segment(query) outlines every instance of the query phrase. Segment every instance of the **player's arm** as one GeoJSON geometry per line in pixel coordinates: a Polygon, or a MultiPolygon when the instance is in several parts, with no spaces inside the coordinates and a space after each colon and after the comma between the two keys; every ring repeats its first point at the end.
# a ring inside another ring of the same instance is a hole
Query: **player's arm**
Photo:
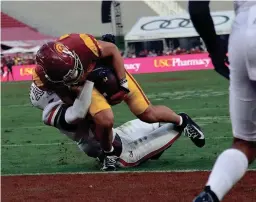
{"type": "Polygon", "coordinates": [[[44,109],[42,118],[44,123],[47,125],[53,126],[57,128],[69,131],[70,130],[74,129],[74,128],[79,120],[84,119],[87,114],[91,101],[92,92],[94,84],[93,82],[87,81],[86,81],[79,95],[74,102],[72,106],[69,106],[65,104],[56,103],[52,103],[50,104],[44,109]]]}
{"type": "Polygon", "coordinates": [[[126,79],[126,73],[124,65],[123,59],[117,46],[113,43],[108,42],[104,41],[98,41],[99,45],[101,48],[101,58],[102,58],[110,57],[112,60],[112,65],[115,70],[117,76],[120,82],[120,86],[122,87],[122,90],[129,92],[128,83],[126,79]]]}
{"type": "Polygon", "coordinates": [[[126,77],[125,71],[123,59],[120,53],[118,48],[115,44],[108,42],[102,41],[98,41],[101,48],[101,57],[103,58],[107,57],[111,57],[112,59],[112,64],[116,72],[117,76],[119,80],[120,80],[126,77]]]}
{"type": "Polygon", "coordinates": [[[211,52],[215,51],[216,48],[217,36],[214,26],[213,20],[210,14],[210,9],[209,7],[210,1],[193,1],[189,0],[189,11],[191,19],[196,30],[204,41],[208,51],[211,52]]]}
{"type": "Polygon", "coordinates": [[[111,65],[115,70],[115,71],[120,83],[120,89],[123,93],[119,95],[117,95],[117,98],[121,97],[122,98],[124,93],[129,93],[128,82],[126,79],[126,74],[123,59],[117,47],[114,43],[106,42],[107,41],[96,40],[92,35],[86,34],[80,34],[79,36],[84,42],[85,46],[87,50],[88,57],[95,61],[106,58],[111,60],[112,64],[111,65]]]}
{"type": "Polygon", "coordinates": [[[84,119],[88,111],[89,107],[91,103],[92,92],[94,84],[93,82],[87,80],[84,85],[79,95],[75,100],[72,106],[67,109],[65,116],[65,120],[69,123],[71,124],[81,120],[82,119],[84,119]]]}
{"type": "Polygon", "coordinates": [[[206,46],[212,60],[215,70],[216,71],[223,76],[228,79],[229,79],[229,70],[226,64],[227,60],[226,53],[226,47],[224,47],[219,37],[217,36],[214,25],[213,20],[210,13],[210,9],[209,7],[210,1],[196,1],[190,0],[189,3],[189,12],[191,20],[196,30],[200,36],[203,40],[206,46]]]}
{"type": "MultiPolygon", "coordinates": [[[[124,66],[123,59],[117,47],[114,43],[106,42],[107,41],[96,40],[92,35],[88,34],[79,34],[80,39],[82,39],[84,43],[86,48],[89,52],[87,50],[88,57],[94,61],[99,60],[103,58],[111,58],[113,68],[114,68],[118,78],[120,82],[120,86],[124,89],[122,90],[129,92],[128,87],[128,83],[126,79],[126,75],[124,66]]],[[[60,40],[63,40],[69,36],[65,36],[60,40]]]]}

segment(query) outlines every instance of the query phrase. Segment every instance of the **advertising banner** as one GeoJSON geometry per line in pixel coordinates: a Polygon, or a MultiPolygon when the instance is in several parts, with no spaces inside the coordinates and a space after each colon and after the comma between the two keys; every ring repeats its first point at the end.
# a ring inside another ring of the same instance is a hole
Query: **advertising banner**
{"type": "Polygon", "coordinates": [[[7,67],[4,67],[4,73],[1,73],[1,81],[4,82],[9,80],[10,81],[19,81],[32,80],[32,72],[35,66],[36,65],[23,65],[19,66],[13,66],[12,69],[13,75],[13,79],[10,73],[8,73],[8,71],[7,67]]]}
{"type": "MultiPolygon", "coordinates": [[[[132,74],[156,73],[165,72],[183,71],[194,70],[198,70],[213,69],[213,66],[211,60],[206,53],[201,54],[189,54],[185,55],[163,56],[157,57],[135,58],[130,58],[124,59],[125,68],[132,74]]],[[[20,66],[13,66],[13,80],[10,74],[9,75],[6,67],[5,67],[1,77],[1,82],[8,81],[7,76],[9,77],[9,81],[17,81],[32,80],[32,72],[35,66],[36,65],[24,65],[20,66]]]]}
{"type": "Polygon", "coordinates": [[[210,58],[209,59],[208,54],[191,54],[186,55],[165,56],[157,57],[138,58],[130,59],[125,59],[125,67],[130,73],[135,74],[151,73],[166,72],[181,71],[196,70],[213,69],[213,65],[210,58]]]}

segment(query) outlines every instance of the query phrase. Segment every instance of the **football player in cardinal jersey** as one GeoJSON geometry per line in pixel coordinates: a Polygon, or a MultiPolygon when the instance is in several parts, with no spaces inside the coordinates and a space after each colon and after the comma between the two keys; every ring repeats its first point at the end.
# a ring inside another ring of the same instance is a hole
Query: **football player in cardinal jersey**
{"type": "Polygon", "coordinates": [[[92,92],[92,97],[91,104],[89,108],[89,112],[98,128],[97,132],[100,137],[101,146],[104,151],[105,157],[102,170],[115,170],[115,162],[117,158],[114,154],[114,149],[112,145],[113,135],[114,115],[110,105],[117,104],[124,100],[130,108],[131,112],[141,120],[148,123],[154,123],[159,122],[172,123],[180,127],[184,131],[186,136],[190,137],[195,144],[199,147],[204,146],[205,142],[204,136],[199,126],[185,113],[177,114],[165,106],[157,106],[151,105],[144,93],[134,78],[125,70],[123,60],[118,49],[115,44],[103,41],[98,41],[92,36],[88,34],[68,34],[63,36],[58,40],[54,42],[49,42],[43,45],[39,50],[36,55],[37,66],[34,71],[33,78],[34,82],[40,89],[55,91],[65,103],[72,104],[76,96],[69,88],[73,85],[80,85],[84,83],[97,64],[106,64],[114,69],[118,80],[118,92],[111,96],[101,94],[95,87],[92,92]]]}
{"type": "MultiPolygon", "coordinates": [[[[73,105],[64,104],[57,95],[57,94],[39,89],[34,83],[31,84],[30,97],[32,105],[42,110],[43,110],[42,119],[45,124],[57,128],[60,132],[76,142],[79,148],[89,156],[95,158],[99,158],[102,162],[104,158],[98,139],[95,135],[95,125],[86,117],[90,102],[91,97],[86,94],[91,92],[93,88],[93,83],[87,80],[85,84],[82,88],[80,95],[75,100],[73,105]]],[[[158,159],[166,149],[170,148],[173,143],[180,137],[182,131],[170,123],[156,123],[150,124],[143,122],[138,119],[135,119],[113,129],[113,138],[112,143],[115,153],[119,158],[116,165],[120,167],[134,167],[147,160],[152,159],[158,159]]]]}

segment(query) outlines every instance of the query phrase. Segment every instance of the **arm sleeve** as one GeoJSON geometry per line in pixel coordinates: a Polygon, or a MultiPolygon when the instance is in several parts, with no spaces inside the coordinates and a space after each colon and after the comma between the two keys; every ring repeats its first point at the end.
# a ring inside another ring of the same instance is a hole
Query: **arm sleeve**
{"type": "Polygon", "coordinates": [[[51,103],[46,106],[43,112],[42,119],[44,123],[44,124],[55,127],[61,130],[72,131],[76,129],[77,125],[75,124],[70,124],[66,122],[65,117],[66,112],[69,107],[69,106],[59,101],[53,103],[51,103]]]}
{"type": "Polygon", "coordinates": [[[89,109],[89,107],[91,103],[92,92],[94,84],[93,82],[87,80],[83,87],[83,88],[79,96],[77,97],[72,106],[71,106],[66,110],[65,117],[66,122],[70,124],[74,123],[84,118],[85,118],[86,115],[89,109]]]}
{"type": "Polygon", "coordinates": [[[210,1],[197,1],[189,0],[189,5],[188,5],[190,17],[193,24],[196,30],[200,36],[204,41],[208,51],[210,53],[216,49],[216,47],[217,35],[215,30],[213,21],[210,13],[210,9],[209,7],[210,1]]]}
{"type": "Polygon", "coordinates": [[[59,101],[48,104],[44,109],[42,117],[43,122],[47,125],[55,127],[62,130],[72,131],[72,130],[76,129],[77,125],[75,122],[81,119],[85,118],[86,115],[88,111],[91,101],[91,96],[94,82],[87,81],[84,86],[80,94],[72,106],[67,105],[62,103],[62,101],[59,101]]]}

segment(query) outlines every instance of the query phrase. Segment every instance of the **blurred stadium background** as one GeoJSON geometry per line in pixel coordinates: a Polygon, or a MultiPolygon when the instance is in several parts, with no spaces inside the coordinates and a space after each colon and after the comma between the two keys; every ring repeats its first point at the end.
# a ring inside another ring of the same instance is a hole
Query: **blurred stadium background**
{"type": "MultiPolygon", "coordinates": [[[[193,50],[197,55],[197,59],[201,61],[200,57],[204,59],[208,56],[198,36],[169,38],[164,43],[161,37],[159,46],[159,40],[145,40],[128,43],[124,41],[125,37],[142,17],[153,16],[164,16],[187,15],[187,1],[148,1],[122,1],[118,2],[86,1],[64,1],[60,2],[48,1],[43,2],[31,1],[5,1],[1,2],[2,9],[1,14],[1,69],[2,81],[6,81],[6,77],[9,78],[8,69],[18,65],[20,75],[30,79],[32,70],[29,65],[33,65],[35,53],[42,43],[56,38],[67,33],[90,33],[98,38],[107,33],[117,34],[119,48],[125,58],[131,58],[152,57],[156,62],[161,56],[165,58],[183,54],[185,59],[188,53],[193,60],[193,50]],[[199,52],[203,56],[198,56],[199,52]]],[[[171,107],[177,112],[184,111],[190,114],[203,128],[206,135],[206,146],[201,149],[195,148],[190,141],[182,137],[156,162],[148,162],[137,168],[127,170],[129,171],[172,170],[202,171],[211,169],[213,163],[219,153],[230,145],[232,139],[228,108],[228,82],[211,70],[172,72],[172,65],[163,67],[165,73],[139,74],[135,76],[144,89],[150,100],[155,104],[164,104],[171,107]]],[[[77,147],[65,137],[60,135],[55,129],[45,126],[41,122],[41,111],[31,107],[28,96],[30,81],[21,82],[3,82],[1,89],[2,98],[1,106],[2,174],[7,175],[30,173],[49,173],[98,171],[98,167],[94,161],[85,157],[82,153],[78,151],[77,147]]],[[[25,192],[19,192],[23,182],[18,183],[18,179],[6,178],[1,179],[7,183],[4,187],[6,201],[16,201],[21,198],[25,201],[36,201],[43,198],[45,200],[48,192],[52,190],[44,188],[36,190],[24,188],[25,192]],[[26,198],[26,194],[36,194],[39,198],[26,198]],[[13,185],[14,181],[19,185],[13,185]]],[[[180,182],[182,190],[189,180],[194,186],[192,192],[188,191],[184,196],[188,200],[192,199],[194,194],[202,187],[207,175],[198,173],[199,176],[188,176],[187,181],[180,182]]],[[[134,118],[124,104],[114,107],[116,126],[128,120],[134,118]]],[[[213,12],[222,11],[233,11],[233,3],[229,1],[212,1],[211,6],[213,12]]],[[[239,195],[238,191],[253,194],[244,183],[239,185],[235,192],[229,196],[234,201],[244,201],[248,195],[239,195]]],[[[161,195],[161,190],[154,194],[158,197],[169,197],[180,191],[171,190],[166,184],[168,191],[161,195]]],[[[223,39],[228,40],[228,32],[223,39]]],[[[58,196],[53,193],[53,201],[58,196]]],[[[256,169],[255,163],[250,169],[256,169]]],[[[248,198],[252,202],[255,198],[248,198]]],[[[252,178],[251,173],[247,180],[252,178]]],[[[188,69],[190,63],[185,65],[188,69]]],[[[130,190],[136,189],[135,185],[130,190]]],[[[145,201],[153,201],[151,198],[145,201]]],[[[176,68],[181,68],[178,64],[176,68]]]]}
{"type": "MultiPolygon", "coordinates": [[[[164,16],[187,13],[187,1],[121,1],[121,3],[117,1],[79,1],[75,2],[71,1],[58,2],[50,1],[45,2],[41,1],[3,1],[1,15],[2,41],[1,46],[2,50],[9,50],[13,47],[28,47],[27,42],[32,46],[40,45],[43,42],[70,32],[83,33],[89,33],[97,37],[107,33],[111,33],[121,37],[118,44],[125,57],[137,57],[144,54],[142,52],[147,48],[147,56],[149,51],[156,53],[158,48],[162,54],[164,47],[160,47],[154,48],[160,44],[144,43],[131,43],[124,48],[123,37],[128,33],[140,18],[146,16],[164,16]]],[[[212,1],[211,6],[213,11],[221,11],[232,10],[232,2],[218,2],[212,1]]],[[[179,42],[172,42],[174,47],[166,47],[169,52],[179,48],[190,51],[191,47],[182,47],[179,42]]]]}

